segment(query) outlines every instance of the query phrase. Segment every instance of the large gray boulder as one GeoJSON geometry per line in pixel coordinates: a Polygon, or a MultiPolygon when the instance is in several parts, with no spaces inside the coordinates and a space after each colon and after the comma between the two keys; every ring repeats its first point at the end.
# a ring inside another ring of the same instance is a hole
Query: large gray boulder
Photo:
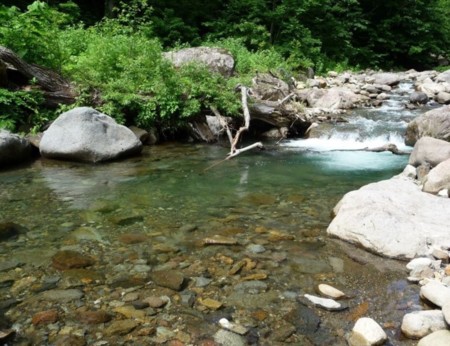
{"type": "Polygon", "coordinates": [[[450,189],[450,158],[440,163],[429,172],[425,179],[423,187],[423,191],[435,194],[444,189],[450,189]]]}
{"type": "Polygon", "coordinates": [[[196,62],[206,65],[211,71],[216,72],[228,77],[233,74],[235,62],[233,57],[229,52],[224,49],[207,47],[194,47],[192,48],[187,48],[176,51],[167,52],[163,54],[164,57],[172,62],[175,67],[179,67],[187,63],[196,62]]]}
{"type": "Polygon", "coordinates": [[[40,152],[43,157],[85,162],[98,162],[112,160],[122,158],[140,153],[142,149],[142,144],[132,131],[124,126],[117,124],[115,120],[108,116],[90,107],[79,107],[64,113],[59,116],[44,133],[40,143],[40,152]]]}
{"type": "Polygon", "coordinates": [[[450,142],[450,106],[442,106],[442,107],[431,110],[417,117],[408,124],[405,135],[405,143],[408,145],[413,146],[419,138],[426,136],[432,137],[450,142]]]}
{"type": "Polygon", "coordinates": [[[383,72],[385,73],[377,73],[373,75],[372,74],[373,80],[373,84],[389,85],[390,86],[396,85],[401,81],[401,77],[399,74],[393,73],[383,72]]]}
{"type": "Polygon", "coordinates": [[[417,141],[411,154],[409,160],[409,164],[415,167],[418,167],[422,165],[430,165],[431,167],[435,167],[440,163],[450,158],[450,143],[443,140],[437,139],[430,137],[422,137],[417,141]]]}
{"type": "Polygon", "coordinates": [[[31,147],[29,141],[19,136],[20,135],[13,134],[6,130],[0,128],[0,168],[6,167],[12,165],[24,162],[31,158],[31,147]]]}
{"type": "Polygon", "coordinates": [[[407,259],[427,255],[434,246],[439,247],[441,243],[450,243],[450,232],[448,232],[448,226],[450,222],[450,199],[441,198],[423,192],[412,180],[398,176],[391,179],[370,184],[346,194],[334,209],[335,217],[330,224],[327,230],[328,234],[361,246],[375,253],[392,258],[407,259]]]}
{"type": "Polygon", "coordinates": [[[450,83],[450,69],[440,73],[438,76],[437,75],[435,80],[438,82],[445,82],[450,83]]]}
{"type": "Polygon", "coordinates": [[[333,87],[335,88],[325,89],[323,95],[316,99],[312,98],[310,106],[313,107],[325,109],[349,109],[354,108],[361,99],[357,94],[350,90],[345,88],[333,87]]]}

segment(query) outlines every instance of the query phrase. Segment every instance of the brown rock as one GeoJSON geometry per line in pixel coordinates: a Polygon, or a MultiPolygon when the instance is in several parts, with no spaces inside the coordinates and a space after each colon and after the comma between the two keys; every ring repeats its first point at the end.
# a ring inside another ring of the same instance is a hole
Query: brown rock
{"type": "Polygon", "coordinates": [[[450,276],[450,265],[447,265],[445,268],[445,274],[446,276],[450,276]]]}
{"type": "Polygon", "coordinates": [[[221,308],[223,304],[220,302],[216,300],[209,298],[203,299],[199,298],[198,301],[200,304],[212,310],[217,310],[221,308]]]}
{"type": "Polygon", "coordinates": [[[113,321],[109,327],[105,330],[106,335],[125,335],[129,333],[135,329],[138,325],[138,321],[137,323],[136,321],[129,319],[125,320],[121,320],[113,321]]]}
{"type": "Polygon", "coordinates": [[[127,233],[119,236],[119,241],[126,244],[135,244],[144,242],[148,240],[148,236],[144,234],[136,233],[127,233]]]}
{"type": "Polygon", "coordinates": [[[95,262],[93,258],[84,254],[75,251],[69,250],[63,250],[55,254],[52,258],[52,262],[54,267],[59,270],[63,270],[77,268],[82,268],[93,265],[95,262]]]}
{"type": "Polygon", "coordinates": [[[97,324],[109,322],[111,319],[111,315],[109,315],[106,311],[102,310],[98,310],[96,311],[83,311],[78,313],[78,320],[83,323],[90,324],[97,324]]]}
{"type": "Polygon", "coordinates": [[[155,308],[160,308],[167,304],[167,300],[157,297],[152,296],[145,299],[144,298],[144,302],[148,303],[150,307],[155,308]]]}
{"type": "Polygon", "coordinates": [[[82,337],[74,335],[64,335],[56,338],[54,342],[51,343],[52,345],[57,346],[85,346],[86,344],[86,340],[82,337]]]}
{"type": "Polygon", "coordinates": [[[48,324],[57,322],[59,317],[58,311],[54,309],[50,310],[49,310],[36,313],[32,318],[32,321],[33,325],[37,326],[43,324],[48,324]]]}
{"type": "Polygon", "coordinates": [[[180,291],[182,288],[185,279],[182,273],[178,271],[172,270],[164,270],[160,271],[156,271],[151,274],[151,276],[156,285],[163,287],[169,288],[176,291],[180,291]]]}

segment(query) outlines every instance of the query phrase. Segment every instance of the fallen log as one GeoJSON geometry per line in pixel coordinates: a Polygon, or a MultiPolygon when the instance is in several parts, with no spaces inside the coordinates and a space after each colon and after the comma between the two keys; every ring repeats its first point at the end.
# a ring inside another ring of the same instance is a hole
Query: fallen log
{"type": "Polygon", "coordinates": [[[396,155],[408,155],[411,153],[409,152],[403,151],[398,149],[398,148],[395,144],[389,143],[382,146],[373,148],[366,147],[362,148],[354,149],[335,149],[330,151],[357,151],[376,152],[380,152],[389,151],[396,155]]]}
{"type": "MultiPolygon", "coordinates": [[[[55,106],[62,103],[69,104],[74,102],[76,94],[69,82],[56,72],[41,66],[27,63],[11,50],[3,46],[0,46],[0,66],[6,66],[6,69],[13,69],[22,75],[29,83],[33,80],[41,89],[44,94],[47,105],[51,106],[55,106]]],[[[1,72],[1,85],[6,86],[9,82],[8,77],[8,73],[1,72]]],[[[1,70],[5,70],[3,67],[1,70]]]]}

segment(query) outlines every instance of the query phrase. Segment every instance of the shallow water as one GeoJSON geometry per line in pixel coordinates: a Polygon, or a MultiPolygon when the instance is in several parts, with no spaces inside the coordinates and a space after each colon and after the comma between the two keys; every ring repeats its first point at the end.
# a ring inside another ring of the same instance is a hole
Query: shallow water
{"type": "MultiPolygon", "coordinates": [[[[32,275],[33,271],[52,276],[55,271],[51,266],[51,258],[56,251],[65,248],[81,249],[100,258],[102,265],[93,269],[106,278],[104,284],[115,285],[133,266],[129,263],[147,263],[154,269],[163,267],[175,257],[191,264],[199,260],[205,267],[220,254],[237,261],[249,255],[262,262],[260,269],[268,273],[269,293],[256,299],[244,299],[233,291],[231,283],[220,288],[227,306],[251,311],[262,307],[277,318],[284,315],[300,293],[315,293],[316,284],[325,282],[343,289],[351,296],[346,302],[350,309],[343,312],[318,311],[323,335],[313,338],[315,343],[345,344],[345,337],[358,317],[370,316],[384,326],[393,345],[408,345],[413,343],[401,338],[399,328],[403,315],[420,305],[417,286],[407,284],[403,263],[377,257],[355,247],[327,237],[326,229],[331,219],[332,209],[343,195],[366,184],[388,178],[402,171],[407,162],[408,156],[397,156],[387,152],[334,151],[340,148],[333,139],[285,141],[281,146],[267,144],[268,150],[245,153],[231,160],[222,162],[228,149],[216,145],[191,144],[168,144],[145,148],[142,156],[123,161],[96,165],[78,164],[41,159],[26,167],[0,172],[0,222],[14,222],[28,229],[16,239],[0,242],[0,263],[16,259],[22,265],[23,276],[32,275]],[[207,247],[199,245],[203,239],[216,235],[230,237],[238,241],[238,246],[207,247]],[[145,244],[127,245],[119,240],[123,234],[143,234],[151,240],[145,244]],[[249,254],[245,247],[250,244],[261,244],[267,249],[262,255],[249,254]]],[[[371,126],[387,119],[384,108],[375,112],[367,110],[349,115],[349,125],[337,135],[341,139],[366,146],[368,142],[385,135],[370,131],[371,126]],[[362,125],[370,136],[358,134],[359,138],[342,136],[349,128],[362,125]]],[[[394,114],[387,131],[397,138],[406,123],[394,114]]],[[[0,287],[1,296],[10,297],[9,287],[0,287]]],[[[25,328],[23,320],[17,327],[25,328]]],[[[407,112],[406,118],[414,115],[407,112]]]]}

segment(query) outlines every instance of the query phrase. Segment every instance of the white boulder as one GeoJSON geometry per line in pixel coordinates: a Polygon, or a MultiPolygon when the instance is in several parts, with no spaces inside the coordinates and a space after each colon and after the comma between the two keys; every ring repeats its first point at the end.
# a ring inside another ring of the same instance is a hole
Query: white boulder
{"type": "Polygon", "coordinates": [[[408,338],[417,339],[421,338],[433,332],[438,330],[442,330],[447,328],[442,311],[440,310],[428,310],[424,311],[417,311],[410,313],[406,314],[403,318],[401,326],[402,331],[408,338]]]}
{"type": "Polygon", "coordinates": [[[348,341],[350,346],[359,346],[363,345],[367,346],[376,345],[381,345],[388,339],[386,334],[379,324],[370,318],[364,317],[362,318],[358,319],[353,329],[350,337],[348,341]]]}

